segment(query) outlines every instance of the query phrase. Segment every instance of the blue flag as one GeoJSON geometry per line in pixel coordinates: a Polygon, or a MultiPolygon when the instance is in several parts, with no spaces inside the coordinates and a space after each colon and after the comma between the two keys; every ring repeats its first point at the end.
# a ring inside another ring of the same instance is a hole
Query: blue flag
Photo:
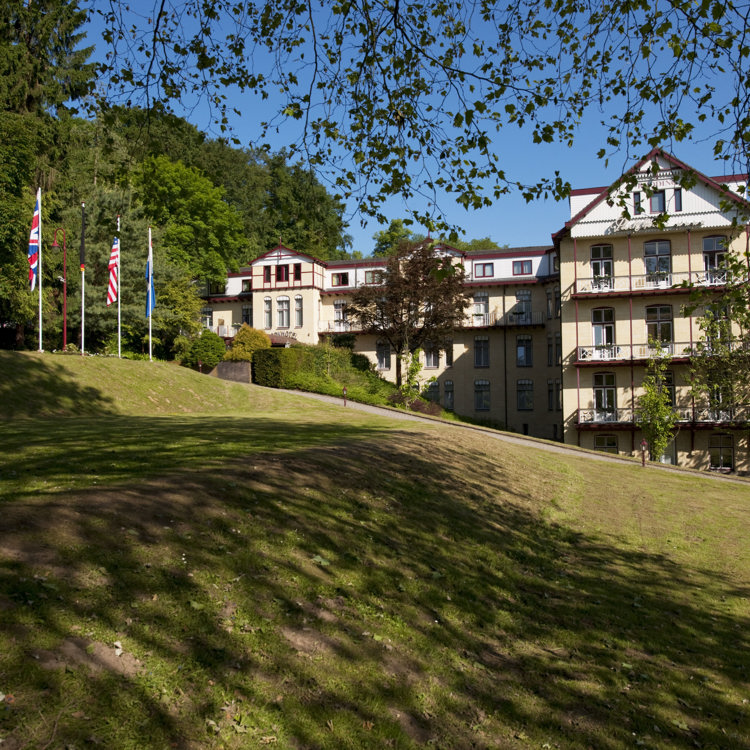
{"type": "Polygon", "coordinates": [[[147,265],[146,270],[146,276],[148,288],[147,291],[146,312],[146,316],[150,318],[155,305],[155,294],[153,280],[153,257],[151,237],[151,232],[149,227],[149,248],[147,265]]]}

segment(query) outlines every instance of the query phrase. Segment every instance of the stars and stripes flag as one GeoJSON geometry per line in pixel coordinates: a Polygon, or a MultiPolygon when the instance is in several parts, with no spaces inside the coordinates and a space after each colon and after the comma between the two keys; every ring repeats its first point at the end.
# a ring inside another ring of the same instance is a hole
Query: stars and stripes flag
{"type": "Polygon", "coordinates": [[[40,215],[41,211],[41,187],[37,192],[36,203],[30,233],[28,249],[29,275],[30,290],[33,291],[36,287],[39,266],[40,248],[41,239],[40,235],[41,219],[40,215]]]}
{"type": "Polygon", "coordinates": [[[118,297],[119,285],[120,247],[120,239],[115,236],[108,265],[109,273],[109,281],[106,304],[108,306],[117,301],[118,297]]]}

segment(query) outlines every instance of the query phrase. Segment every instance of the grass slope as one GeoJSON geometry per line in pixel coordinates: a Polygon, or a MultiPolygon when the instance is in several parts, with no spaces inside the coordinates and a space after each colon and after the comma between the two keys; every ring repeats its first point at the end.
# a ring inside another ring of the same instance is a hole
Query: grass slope
{"type": "Polygon", "coordinates": [[[0,734],[4,748],[110,747],[115,748],[417,748],[750,748],[748,650],[750,555],[747,542],[750,490],[740,485],[561,456],[489,439],[453,426],[405,424],[266,390],[232,385],[164,365],[83,358],[1,354],[3,415],[31,417],[39,411],[15,396],[15,385],[36,382],[50,400],[42,413],[78,416],[6,420],[0,433],[0,734]]]}

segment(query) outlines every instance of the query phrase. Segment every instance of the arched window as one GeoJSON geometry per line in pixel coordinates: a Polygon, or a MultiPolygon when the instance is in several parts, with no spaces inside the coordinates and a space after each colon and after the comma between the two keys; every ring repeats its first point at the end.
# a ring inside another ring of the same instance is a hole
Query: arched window
{"type": "Polygon", "coordinates": [[[290,300],[288,296],[279,296],[277,299],[277,312],[278,328],[289,328],[290,324],[290,300]]]}

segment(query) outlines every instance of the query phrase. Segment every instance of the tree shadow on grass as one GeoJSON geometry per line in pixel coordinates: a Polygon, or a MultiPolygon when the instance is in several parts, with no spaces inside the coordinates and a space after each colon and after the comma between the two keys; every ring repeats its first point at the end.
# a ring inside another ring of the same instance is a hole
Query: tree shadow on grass
{"type": "MultiPolygon", "coordinates": [[[[470,448],[445,445],[444,435],[394,430],[387,437],[337,426],[339,432],[303,427],[277,438],[276,450],[264,450],[257,424],[241,458],[205,467],[201,446],[164,475],[70,493],[55,491],[5,506],[1,523],[3,629],[9,648],[0,658],[5,692],[15,689],[18,698],[0,725],[7,733],[11,719],[36,741],[75,742],[86,736],[142,746],[241,747],[277,740],[281,747],[469,747],[653,747],[750,747],[747,708],[739,698],[748,691],[748,622],[732,616],[721,602],[750,593],[713,571],[678,567],[668,557],[635,551],[544,521],[531,482],[555,481],[555,472],[529,461],[525,477],[506,461],[507,446],[482,456],[481,476],[466,470],[477,461],[470,448]],[[99,641],[116,638],[139,661],[130,673],[108,668],[99,641]],[[85,638],[102,664],[67,663],[59,655],[72,637],[85,638]]],[[[155,460],[160,467],[171,456],[167,447],[155,460]]]]}
{"type": "Polygon", "coordinates": [[[0,351],[0,406],[2,419],[11,419],[72,414],[81,415],[101,415],[115,412],[114,402],[99,389],[81,386],[62,365],[48,357],[20,356],[14,352],[0,351]]]}

